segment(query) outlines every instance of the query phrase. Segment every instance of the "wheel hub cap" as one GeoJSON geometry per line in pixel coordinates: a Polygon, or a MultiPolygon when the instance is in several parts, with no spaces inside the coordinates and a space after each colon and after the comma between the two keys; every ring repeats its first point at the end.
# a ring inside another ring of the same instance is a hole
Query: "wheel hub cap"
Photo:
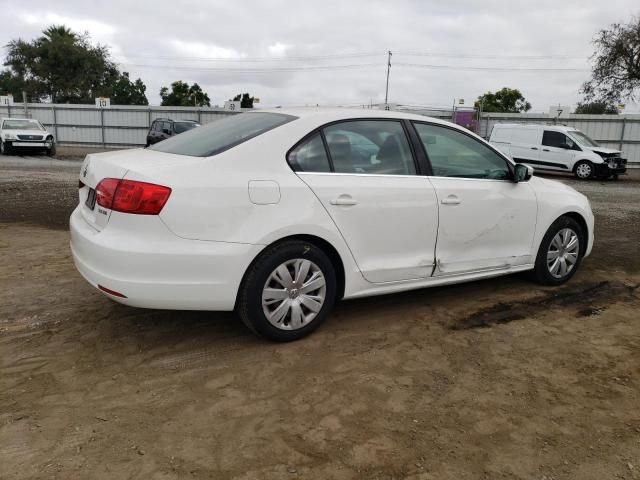
{"type": "Polygon", "coordinates": [[[283,330],[297,330],[309,324],[317,315],[324,304],[326,293],[326,281],[323,273],[319,267],[311,261],[306,259],[294,259],[285,262],[278,266],[268,277],[263,288],[262,297],[262,305],[265,316],[272,325],[283,330]]]}
{"type": "Polygon", "coordinates": [[[554,278],[561,279],[570,273],[573,269],[579,257],[579,239],[575,231],[570,228],[564,228],[555,235],[550,244],[547,254],[547,266],[550,273],[554,278]]]}

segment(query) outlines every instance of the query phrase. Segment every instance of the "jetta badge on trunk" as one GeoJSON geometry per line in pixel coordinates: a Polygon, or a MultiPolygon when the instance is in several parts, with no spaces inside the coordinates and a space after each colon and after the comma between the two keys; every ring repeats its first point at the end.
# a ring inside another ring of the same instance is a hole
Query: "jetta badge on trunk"
{"type": "Polygon", "coordinates": [[[87,168],[89,167],[85,167],[84,171],[83,172],[83,177],[86,177],[87,175],[87,168]]]}

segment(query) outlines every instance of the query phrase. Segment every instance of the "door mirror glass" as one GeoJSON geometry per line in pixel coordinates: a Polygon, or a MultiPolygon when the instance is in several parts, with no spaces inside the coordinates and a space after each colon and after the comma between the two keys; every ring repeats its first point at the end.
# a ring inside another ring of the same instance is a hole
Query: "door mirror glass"
{"type": "Polygon", "coordinates": [[[534,170],[531,166],[519,163],[515,165],[515,169],[514,173],[515,181],[516,183],[528,181],[533,175],[534,170]]]}
{"type": "Polygon", "coordinates": [[[566,149],[570,149],[573,147],[571,146],[567,143],[561,143],[559,146],[559,148],[566,149]]]}

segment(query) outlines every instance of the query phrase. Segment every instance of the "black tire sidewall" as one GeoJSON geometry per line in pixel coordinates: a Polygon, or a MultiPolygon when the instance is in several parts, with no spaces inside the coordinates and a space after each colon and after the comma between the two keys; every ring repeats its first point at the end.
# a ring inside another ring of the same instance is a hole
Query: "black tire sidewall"
{"type": "Polygon", "coordinates": [[[535,278],[539,283],[546,285],[560,285],[571,279],[575,274],[579,268],[587,246],[587,232],[584,232],[581,226],[574,219],[567,216],[559,217],[549,228],[542,239],[537,255],[534,272],[535,278]],[[580,246],[578,258],[573,268],[570,273],[561,279],[552,276],[547,267],[547,253],[552,240],[559,231],[565,228],[571,228],[578,236],[580,246]]]}
{"type": "Polygon", "coordinates": [[[336,273],[332,263],[324,251],[311,242],[297,241],[287,241],[269,248],[263,252],[250,268],[241,288],[238,305],[238,311],[244,323],[255,333],[270,340],[281,342],[291,341],[304,337],[316,329],[327,318],[335,303],[336,289],[336,273]],[[285,262],[297,258],[304,258],[313,262],[321,269],[326,281],[326,295],[324,303],[319,313],[309,324],[298,330],[281,330],[271,324],[264,314],[262,306],[262,293],[265,282],[271,273],[280,265],[285,262]]]}

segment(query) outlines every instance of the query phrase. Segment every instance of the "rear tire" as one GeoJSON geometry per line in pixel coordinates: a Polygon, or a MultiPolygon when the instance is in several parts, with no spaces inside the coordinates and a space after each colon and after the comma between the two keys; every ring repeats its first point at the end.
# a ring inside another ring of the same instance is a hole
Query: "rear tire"
{"type": "Polygon", "coordinates": [[[551,225],[544,236],[538,251],[534,269],[530,275],[531,279],[543,285],[560,285],[566,282],[575,274],[579,267],[586,248],[587,234],[573,218],[566,216],[562,216],[551,225]],[[572,244],[573,240],[577,241],[577,245],[572,244]]]}
{"type": "Polygon", "coordinates": [[[334,305],[336,293],[336,274],[332,263],[323,250],[308,242],[293,240],[283,242],[267,248],[250,267],[240,288],[236,310],[244,324],[254,333],[272,341],[285,342],[296,340],[307,335],[316,329],[328,316],[334,305]]]}
{"type": "Polygon", "coordinates": [[[583,160],[577,163],[574,168],[574,172],[577,178],[583,180],[589,179],[593,177],[595,169],[593,164],[589,161],[583,160]]]}

